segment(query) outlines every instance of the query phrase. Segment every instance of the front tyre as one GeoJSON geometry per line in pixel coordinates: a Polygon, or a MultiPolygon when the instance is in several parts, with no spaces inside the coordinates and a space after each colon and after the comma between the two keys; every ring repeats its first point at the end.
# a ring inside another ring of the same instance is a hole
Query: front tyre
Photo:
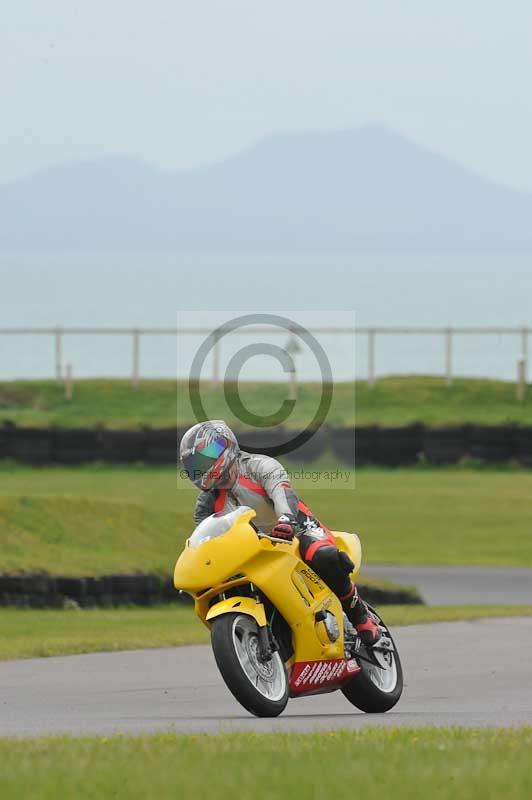
{"type": "Polygon", "coordinates": [[[374,650],[374,655],[378,664],[374,664],[362,659],[358,660],[362,670],[355,675],[347,685],[342,688],[343,693],[350,703],[366,713],[383,713],[394,707],[401,697],[403,686],[403,674],[399,654],[389,630],[381,618],[373,609],[369,609],[379,624],[384,635],[390,640],[393,649],[388,652],[374,650]]]}
{"type": "Polygon", "coordinates": [[[279,652],[272,653],[272,659],[266,662],[259,660],[258,624],[252,617],[243,614],[229,613],[213,619],[211,627],[211,641],[216,663],[227,686],[238,702],[251,713],[260,717],[274,717],[282,713],[288,701],[289,687],[285,668],[279,652]]]}

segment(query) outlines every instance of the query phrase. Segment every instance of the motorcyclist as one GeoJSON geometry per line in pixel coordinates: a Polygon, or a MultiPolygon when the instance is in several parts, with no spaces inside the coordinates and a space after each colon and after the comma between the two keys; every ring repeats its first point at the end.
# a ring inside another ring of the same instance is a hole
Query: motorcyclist
{"type": "Polygon", "coordinates": [[[379,629],[349,576],[353,565],[347,554],[337,548],[332,532],[319,522],[308,507],[298,498],[292,487],[287,473],[283,466],[272,457],[241,451],[234,433],[222,420],[214,420],[196,424],[183,435],[180,447],[180,460],[189,478],[201,491],[196,502],[194,517],[196,524],[215,512],[228,511],[244,505],[254,508],[256,512],[255,524],[262,530],[288,542],[296,535],[299,539],[301,556],[338,597],[350,621],[366,644],[374,644],[380,636],[379,629]]]}

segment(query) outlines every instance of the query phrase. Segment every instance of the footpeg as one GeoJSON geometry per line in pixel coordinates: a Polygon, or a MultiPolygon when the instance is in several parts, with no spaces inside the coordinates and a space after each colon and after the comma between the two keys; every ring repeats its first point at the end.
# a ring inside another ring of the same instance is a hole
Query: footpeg
{"type": "Polygon", "coordinates": [[[384,632],[380,638],[377,642],[376,645],[371,647],[371,649],[376,651],[391,652],[395,651],[392,640],[384,632]]]}

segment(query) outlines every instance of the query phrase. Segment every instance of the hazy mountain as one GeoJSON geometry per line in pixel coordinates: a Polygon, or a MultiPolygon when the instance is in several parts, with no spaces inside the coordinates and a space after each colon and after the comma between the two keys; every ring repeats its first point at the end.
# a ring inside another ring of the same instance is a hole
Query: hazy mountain
{"type": "Polygon", "coordinates": [[[532,251],[532,196],[498,185],[384,127],[373,125],[350,131],[284,134],[268,137],[224,162],[194,170],[166,173],[129,158],[105,158],[90,162],[75,162],[52,167],[0,187],[0,251],[26,251],[273,250],[286,251],[323,250],[368,251],[532,251]]]}

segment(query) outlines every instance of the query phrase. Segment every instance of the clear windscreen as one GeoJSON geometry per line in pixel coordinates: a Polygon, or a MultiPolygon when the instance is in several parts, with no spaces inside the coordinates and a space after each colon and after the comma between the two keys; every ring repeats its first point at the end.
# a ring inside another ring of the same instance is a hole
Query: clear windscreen
{"type": "Polygon", "coordinates": [[[196,548],[206,541],[219,537],[228,532],[238,519],[238,518],[251,509],[246,506],[241,506],[234,510],[226,512],[218,512],[208,517],[199,524],[188,540],[189,547],[196,548]]]}

